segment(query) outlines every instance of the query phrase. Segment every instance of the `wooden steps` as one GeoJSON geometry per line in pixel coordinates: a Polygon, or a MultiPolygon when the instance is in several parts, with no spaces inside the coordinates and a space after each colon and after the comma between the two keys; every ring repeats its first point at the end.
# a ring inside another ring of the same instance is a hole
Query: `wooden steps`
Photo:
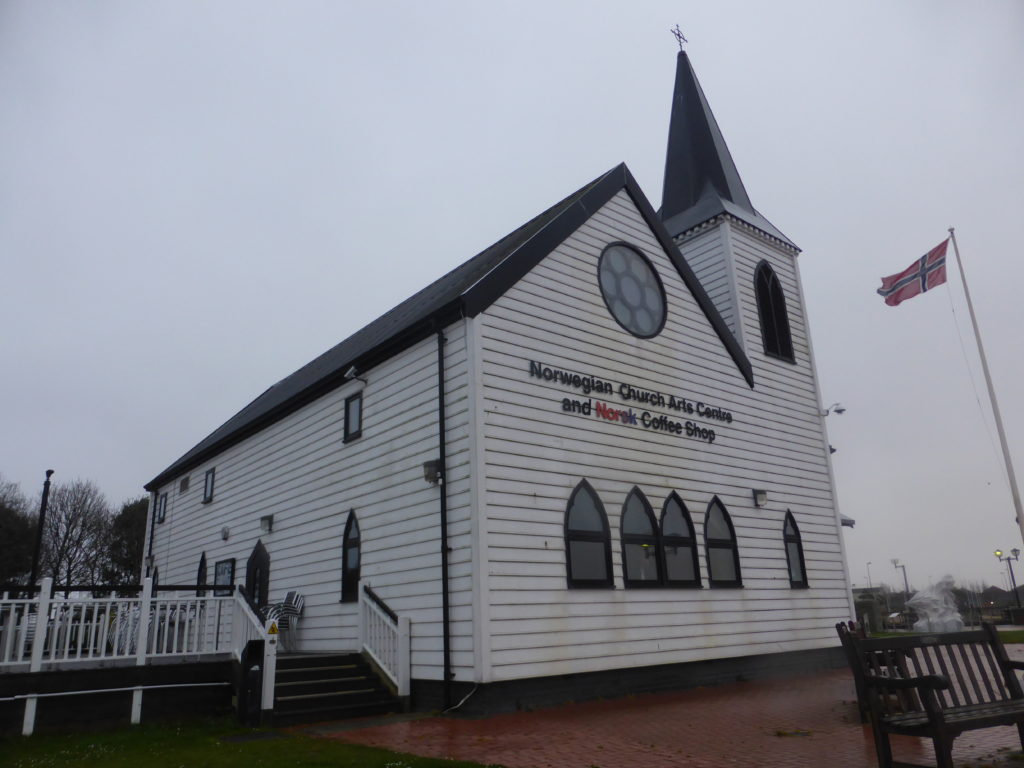
{"type": "Polygon", "coordinates": [[[352,718],[402,712],[402,703],[380,679],[376,672],[360,654],[294,654],[278,656],[275,682],[274,723],[284,725],[352,718]]]}

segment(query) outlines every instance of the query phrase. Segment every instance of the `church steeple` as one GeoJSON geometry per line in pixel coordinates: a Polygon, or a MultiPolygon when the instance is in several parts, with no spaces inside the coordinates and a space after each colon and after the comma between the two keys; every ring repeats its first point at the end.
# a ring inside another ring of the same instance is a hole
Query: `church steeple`
{"type": "Polygon", "coordinates": [[[797,247],[754,209],[716,121],[685,52],[678,53],[660,217],[673,237],[722,213],[728,213],[792,247],[797,247]]]}

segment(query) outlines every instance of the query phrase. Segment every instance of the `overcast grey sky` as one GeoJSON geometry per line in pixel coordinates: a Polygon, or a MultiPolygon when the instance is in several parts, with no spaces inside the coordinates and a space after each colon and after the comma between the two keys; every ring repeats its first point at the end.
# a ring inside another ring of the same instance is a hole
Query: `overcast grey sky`
{"type": "Polygon", "coordinates": [[[755,206],[803,249],[800,261],[824,399],[849,409],[828,419],[841,509],[858,523],[845,533],[853,582],[897,581],[890,559],[901,558],[918,588],[948,572],[961,579],[1006,583],[991,550],[1021,546],[960,289],[955,283],[891,309],[874,293],[880,276],[900,271],[956,227],[1018,470],[1024,476],[1022,249],[1018,225],[1024,195],[1024,4],[1011,0],[823,3],[819,0],[760,2],[295,2],[49,2],[0,0],[0,257],[3,268],[0,351],[0,472],[37,499],[45,468],[56,469],[56,479],[90,478],[116,503],[142,492],[141,486],[264,389],[609,167],[625,160],[656,207],[660,198],[676,47],[668,31],[676,22],[755,206]]]}

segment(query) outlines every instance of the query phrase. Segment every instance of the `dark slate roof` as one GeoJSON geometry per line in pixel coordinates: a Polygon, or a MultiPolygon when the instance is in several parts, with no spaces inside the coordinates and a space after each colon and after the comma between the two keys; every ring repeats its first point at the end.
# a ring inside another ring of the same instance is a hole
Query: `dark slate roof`
{"type": "Polygon", "coordinates": [[[344,375],[353,364],[361,373],[462,317],[473,317],[483,311],[579,227],[620,190],[626,189],[682,276],[748,383],[753,386],[752,367],[741,349],[624,164],[620,165],[589,183],[550,208],[270,388],[144,486],[151,491],[344,383],[344,375]]]}
{"type": "Polygon", "coordinates": [[[678,53],[666,162],[662,204],[659,215],[673,237],[723,213],[732,215],[791,247],[797,247],[753,207],[716,121],[685,52],[678,53]]]}

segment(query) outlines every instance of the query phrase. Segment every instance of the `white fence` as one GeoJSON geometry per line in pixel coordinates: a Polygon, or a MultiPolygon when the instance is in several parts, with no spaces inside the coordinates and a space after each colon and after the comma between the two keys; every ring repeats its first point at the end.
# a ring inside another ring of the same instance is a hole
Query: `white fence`
{"type": "Polygon", "coordinates": [[[49,597],[53,582],[46,578],[36,599],[0,599],[0,671],[31,671],[106,660],[132,660],[141,665],[154,658],[187,657],[232,653],[238,659],[247,640],[261,638],[262,626],[240,596],[154,595],[148,579],[139,597],[110,598],[49,597]]]}
{"type": "MultiPolygon", "coordinates": [[[[239,592],[226,596],[204,595],[154,595],[152,580],[146,578],[139,598],[104,598],[52,597],[52,578],[42,580],[35,599],[0,599],[0,674],[74,668],[104,662],[143,665],[164,659],[204,659],[220,655],[241,661],[243,651],[250,640],[265,640],[261,667],[263,675],[261,709],[273,709],[277,635],[270,634],[239,592]]],[[[26,707],[23,733],[30,734],[34,726],[37,694],[25,695],[26,707]]],[[[132,699],[132,723],[140,722],[142,687],[138,687],[132,699]]]]}
{"type": "Polygon", "coordinates": [[[361,650],[368,654],[395,685],[399,696],[408,696],[410,692],[411,673],[410,632],[409,617],[397,616],[372,590],[368,584],[360,583],[359,596],[359,621],[361,650]]]}

